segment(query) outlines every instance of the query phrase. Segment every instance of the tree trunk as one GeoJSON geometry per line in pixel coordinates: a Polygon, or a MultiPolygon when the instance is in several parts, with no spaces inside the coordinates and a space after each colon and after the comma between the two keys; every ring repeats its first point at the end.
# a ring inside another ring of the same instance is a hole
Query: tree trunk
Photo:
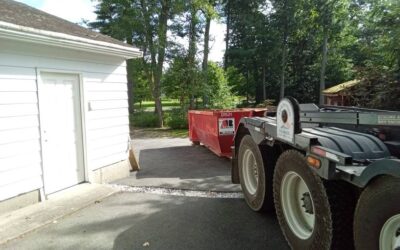
{"type": "Polygon", "coordinates": [[[163,70],[163,66],[165,58],[165,54],[167,42],[167,26],[170,9],[170,0],[162,0],[161,3],[162,5],[161,10],[158,27],[158,57],[157,64],[155,70],[155,81],[154,83],[156,96],[155,97],[156,111],[159,119],[158,123],[159,127],[163,127],[163,114],[161,96],[161,79],[163,70]]]}
{"type": "MultiPolygon", "coordinates": [[[[205,81],[206,86],[208,86],[208,72],[207,74],[208,69],[208,65],[209,47],[210,27],[211,23],[211,18],[207,13],[205,30],[204,39],[204,47],[203,58],[202,69],[205,81]]],[[[204,95],[203,98],[203,105],[204,107],[208,105],[207,104],[208,96],[204,95]]]]}
{"type": "Polygon", "coordinates": [[[323,91],[325,88],[325,77],[327,61],[328,45],[328,33],[324,28],[324,36],[322,50],[322,59],[321,66],[320,79],[319,98],[319,104],[322,105],[324,104],[324,98],[323,91]]]}
{"type": "Polygon", "coordinates": [[[146,45],[150,54],[150,67],[148,67],[145,58],[143,58],[146,68],[146,72],[150,83],[152,88],[152,93],[155,103],[155,112],[158,117],[158,126],[163,128],[163,117],[161,97],[161,78],[163,69],[163,65],[165,58],[165,54],[167,39],[167,24],[169,15],[170,7],[170,0],[161,0],[161,11],[159,17],[159,22],[157,27],[152,26],[149,13],[147,8],[147,4],[145,0],[140,1],[141,6],[141,10],[144,18],[146,45]],[[158,48],[154,44],[154,31],[156,31],[158,38],[158,48]]]}
{"type": "Polygon", "coordinates": [[[226,70],[228,66],[228,51],[229,47],[230,33],[230,27],[231,23],[230,16],[230,5],[228,0],[226,8],[226,23],[227,21],[226,30],[225,47],[224,65],[224,69],[226,70]]]}
{"type": "Polygon", "coordinates": [[[263,99],[265,102],[266,98],[266,66],[264,62],[262,70],[262,78],[263,94],[263,99]]]}
{"type": "Polygon", "coordinates": [[[190,99],[189,105],[189,109],[193,109],[194,107],[194,97],[195,99],[194,92],[194,79],[195,81],[194,71],[196,66],[195,63],[195,58],[197,50],[196,40],[197,28],[197,9],[192,6],[190,18],[189,37],[188,58],[189,77],[188,77],[190,93],[189,99],[190,99]]]}
{"type": "Polygon", "coordinates": [[[204,51],[202,67],[203,72],[207,73],[208,65],[209,47],[210,28],[211,24],[211,17],[208,15],[206,18],[206,22],[204,38],[204,51]]]}
{"type": "Polygon", "coordinates": [[[283,48],[282,51],[281,68],[280,86],[280,99],[283,99],[285,95],[285,75],[286,71],[287,55],[287,49],[286,38],[284,38],[283,48]]]}
{"type": "Polygon", "coordinates": [[[285,96],[285,86],[286,68],[287,62],[288,46],[289,26],[290,19],[291,13],[288,1],[286,0],[282,3],[284,4],[283,9],[284,7],[284,17],[285,19],[283,32],[282,51],[281,65],[280,88],[280,99],[283,99],[285,96]]]}
{"type": "Polygon", "coordinates": [[[256,60],[253,60],[253,77],[255,85],[255,100],[256,104],[257,104],[261,103],[263,98],[262,85],[262,81],[260,81],[260,77],[259,66],[256,60]]]}
{"type": "Polygon", "coordinates": [[[249,91],[250,87],[249,78],[250,73],[249,69],[247,69],[246,82],[246,101],[248,106],[249,102],[249,93],[250,89],[249,91]]]}
{"type": "MultiPolygon", "coordinates": [[[[128,61],[127,59],[127,79],[128,85],[127,83],[128,99],[128,106],[129,114],[133,114],[134,112],[134,101],[135,103],[134,96],[134,83],[133,76],[134,72],[133,65],[133,59],[129,59],[128,61]]],[[[132,37],[127,37],[127,43],[132,45],[133,44],[132,37]]]]}

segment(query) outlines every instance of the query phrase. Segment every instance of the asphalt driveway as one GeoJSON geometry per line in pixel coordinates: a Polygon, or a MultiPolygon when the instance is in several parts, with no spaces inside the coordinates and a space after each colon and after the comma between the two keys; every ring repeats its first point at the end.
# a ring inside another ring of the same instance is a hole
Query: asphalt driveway
{"type": "Polygon", "coordinates": [[[115,195],[35,232],[1,246],[2,249],[174,249],[178,250],[197,249],[289,249],[281,233],[274,215],[268,214],[264,215],[250,211],[242,199],[222,199],[187,197],[130,193],[121,193],[115,195]]]}
{"type": "Polygon", "coordinates": [[[226,158],[222,158],[215,155],[204,146],[193,146],[187,138],[152,138],[148,139],[136,139],[132,141],[132,146],[136,154],[141,170],[137,172],[132,172],[130,177],[120,180],[114,183],[131,186],[154,187],[158,187],[182,189],[210,191],[241,191],[240,185],[231,183],[230,160],[226,158]]]}
{"type": "Polygon", "coordinates": [[[132,141],[142,169],[138,172],[132,173],[130,177],[118,181],[108,186],[121,192],[95,202],[90,206],[72,213],[45,226],[0,246],[1,249],[178,249],[289,249],[280,229],[274,214],[262,214],[251,211],[241,196],[240,186],[230,183],[230,160],[216,156],[203,146],[192,146],[188,139],[166,138],[158,139],[138,139],[132,141]],[[159,194],[153,190],[165,190],[159,194]]]}

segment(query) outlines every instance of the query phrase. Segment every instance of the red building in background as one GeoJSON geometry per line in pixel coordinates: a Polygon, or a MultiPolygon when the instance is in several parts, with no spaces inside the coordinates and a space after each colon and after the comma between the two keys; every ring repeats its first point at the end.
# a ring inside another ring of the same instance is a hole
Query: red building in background
{"type": "Polygon", "coordinates": [[[335,106],[347,106],[350,104],[350,100],[349,91],[352,87],[356,86],[360,81],[358,80],[350,80],[352,81],[345,82],[334,86],[324,90],[323,93],[325,97],[325,103],[326,105],[335,106]]]}

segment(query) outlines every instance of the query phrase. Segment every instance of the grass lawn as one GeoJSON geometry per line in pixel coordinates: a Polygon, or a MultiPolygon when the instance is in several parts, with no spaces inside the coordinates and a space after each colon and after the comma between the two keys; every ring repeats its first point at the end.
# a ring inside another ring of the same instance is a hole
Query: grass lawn
{"type": "MultiPolygon", "coordinates": [[[[145,110],[147,111],[148,109],[153,110],[154,110],[155,105],[154,101],[143,101],[140,108],[140,103],[135,103],[134,105],[135,109],[139,109],[145,110]]],[[[179,105],[180,105],[178,100],[170,99],[165,99],[167,100],[162,100],[162,102],[163,108],[172,107],[179,107],[179,105]]]]}
{"type": "MultiPolygon", "coordinates": [[[[154,101],[146,101],[142,103],[141,109],[139,103],[135,103],[135,112],[130,115],[130,125],[139,128],[156,128],[158,123],[158,116],[154,112],[155,108],[154,105],[154,101]]],[[[180,104],[178,100],[174,99],[162,99],[164,118],[164,126],[176,129],[183,128],[187,127],[187,119],[179,114],[179,110],[180,104]]],[[[177,131],[172,133],[173,136],[178,136],[182,132],[177,131]]]]}
{"type": "Polygon", "coordinates": [[[150,138],[187,138],[188,136],[188,130],[186,129],[178,129],[158,128],[131,128],[131,136],[133,139],[150,138]]]}

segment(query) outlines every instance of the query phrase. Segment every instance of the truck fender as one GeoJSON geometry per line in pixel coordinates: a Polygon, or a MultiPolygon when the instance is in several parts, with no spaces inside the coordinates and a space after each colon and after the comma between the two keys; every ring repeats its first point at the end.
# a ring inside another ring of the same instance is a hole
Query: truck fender
{"type": "Polygon", "coordinates": [[[231,179],[232,183],[236,184],[240,184],[238,165],[237,152],[241,140],[244,135],[249,134],[249,130],[246,127],[244,119],[242,118],[238,126],[235,134],[233,140],[232,154],[231,165],[231,179]]]}
{"type": "Polygon", "coordinates": [[[240,144],[242,138],[246,135],[251,135],[256,144],[260,144],[263,139],[264,139],[262,135],[254,129],[255,125],[247,123],[247,118],[242,118],[239,123],[235,134],[233,140],[232,154],[231,169],[231,179],[232,183],[236,184],[240,184],[239,173],[238,164],[237,151],[240,144]]]}
{"type": "Polygon", "coordinates": [[[400,178],[400,160],[398,159],[381,159],[383,160],[379,160],[372,163],[368,166],[364,170],[361,175],[354,179],[354,183],[358,186],[363,188],[366,187],[371,180],[378,176],[387,175],[392,176],[398,178],[400,178]]]}

